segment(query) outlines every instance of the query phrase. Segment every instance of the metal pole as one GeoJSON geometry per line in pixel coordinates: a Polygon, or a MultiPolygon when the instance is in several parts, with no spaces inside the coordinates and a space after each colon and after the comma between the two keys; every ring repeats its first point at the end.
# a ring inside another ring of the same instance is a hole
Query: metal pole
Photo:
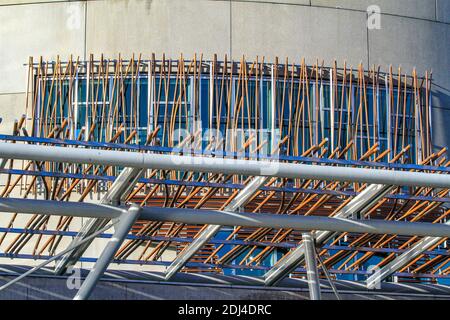
{"type": "Polygon", "coordinates": [[[0,169],[3,169],[6,165],[8,159],[4,158],[6,159],[0,159],[1,160],[0,163],[0,169]]]}
{"type": "Polygon", "coordinates": [[[113,259],[115,254],[120,247],[125,238],[138,217],[141,209],[140,207],[133,205],[119,217],[115,229],[113,236],[109,241],[105,248],[98,259],[93,269],[92,269],[74,298],[74,300],[84,300],[89,297],[100,278],[106,270],[108,266],[113,259]]]}
{"type": "Polygon", "coordinates": [[[336,287],[335,284],[334,284],[330,274],[320,256],[320,254],[317,249],[317,245],[315,248],[315,250],[316,256],[322,269],[323,270],[326,277],[337,299],[337,300],[341,300],[341,299],[338,292],[336,287]]]}
{"type": "Polygon", "coordinates": [[[305,246],[305,258],[307,275],[309,291],[311,300],[321,300],[320,285],[316,259],[314,239],[311,233],[303,233],[302,236],[303,242],[305,246]]]}
{"type": "Polygon", "coordinates": [[[414,236],[427,236],[450,237],[450,225],[419,222],[410,222],[375,220],[358,220],[329,217],[272,214],[259,214],[239,212],[240,213],[221,211],[171,208],[151,207],[144,207],[139,219],[151,221],[167,221],[191,224],[215,224],[227,226],[259,227],[268,228],[292,229],[303,231],[320,230],[340,232],[366,233],[373,234],[394,234],[414,236]]]}
{"type": "Polygon", "coordinates": [[[76,163],[86,163],[147,169],[174,170],[231,174],[237,174],[251,176],[258,176],[336,181],[391,185],[398,186],[416,186],[438,188],[450,188],[450,175],[415,172],[372,169],[318,165],[312,165],[266,161],[245,160],[225,158],[199,157],[118,151],[62,147],[0,143],[0,154],[5,158],[23,160],[50,161],[76,163]]]}
{"type": "Polygon", "coordinates": [[[82,202],[72,202],[49,200],[22,199],[20,198],[0,198],[0,212],[20,213],[29,214],[40,214],[60,216],[71,216],[87,218],[102,218],[113,219],[120,216],[126,208],[113,206],[82,202]]]}
{"type": "MultiPolygon", "coordinates": [[[[139,216],[139,220],[176,222],[188,224],[210,224],[230,226],[257,227],[291,229],[303,231],[320,230],[339,232],[345,232],[379,234],[392,234],[412,236],[450,237],[450,224],[437,224],[421,222],[411,222],[376,220],[356,220],[330,217],[270,214],[258,214],[241,212],[237,213],[225,211],[152,207],[143,207],[139,216]]],[[[69,216],[105,218],[118,218],[126,208],[88,203],[63,202],[47,200],[17,199],[10,198],[0,198],[0,212],[4,212],[69,216]]]]}

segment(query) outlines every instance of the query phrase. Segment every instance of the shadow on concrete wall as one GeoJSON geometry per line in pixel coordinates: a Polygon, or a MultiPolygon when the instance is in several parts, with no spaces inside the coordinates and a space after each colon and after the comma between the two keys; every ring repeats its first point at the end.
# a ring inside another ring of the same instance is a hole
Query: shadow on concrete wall
{"type": "MultiPolygon", "coordinates": [[[[450,148],[450,89],[439,85],[440,84],[432,83],[432,106],[431,115],[432,119],[433,141],[433,151],[438,151],[445,147],[450,148]]],[[[447,155],[450,155],[450,150],[447,151],[447,155]]]]}

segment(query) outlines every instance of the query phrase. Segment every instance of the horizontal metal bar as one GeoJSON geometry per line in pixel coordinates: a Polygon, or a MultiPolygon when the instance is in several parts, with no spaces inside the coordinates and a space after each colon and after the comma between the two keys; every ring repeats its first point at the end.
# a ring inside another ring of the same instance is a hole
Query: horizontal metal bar
{"type": "MultiPolygon", "coordinates": [[[[264,242],[258,241],[236,240],[238,239],[229,240],[217,239],[213,238],[207,242],[218,246],[221,244],[234,246],[235,245],[253,246],[264,247],[270,247],[288,249],[296,248],[299,245],[295,242],[282,242],[278,243],[265,241],[264,242]]],[[[75,231],[49,230],[39,230],[20,228],[8,228],[0,227],[0,233],[23,234],[23,233],[41,235],[56,235],[68,237],[74,237],[79,233],[75,231]]],[[[368,252],[383,253],[395,253],[399,254],[407,251],[409,249],[383,248],[359,247],[336,245],[324,245],[320,247],[327,250],[368,252]]],[[[133,240],[155,241],[160,242],[164,241],[184,243],[191,243],[195,238],[170,237],[160,236],[147,236],[131,234],[128,234],[126,239],[133,240]]],[[[424,251],[423,254],[431,256],[436,256],[440,255],[445,256],[450,256],[450,252],[446,250],[442,249],[440,250],[424,251]]],[[[112,234],[108,233],[102,233],[96,237],[99,238],[108,239],[112,237],[112,234]]],[[[38,255],[33,255],[31,259],[35,259],[38,255]]],[[[9,256],[14,257],[14,253],[9,256]]]]}
{"type": "MultiPolygon", "coordinates": [[[[200,268],[204,268],[208,269],[213,268],[220,268],[242,270],[267,270],[271,267],[257,266],[250,266],[234,264],[229,264],[225,265],[221,264],[188,262],[185,267],[200,268]]],[[[111,262],[115,264],[134,265],[165,266],[171,265],[171,261],[156,261],[134,260],[114,260],[111,262]]],[[[394,276],[412,278],[448,279],[450,279],[450,275],[431,274],[411,273],[402,273],[398,272],[392,275],[394,276]]],[[[347,270],[329,269],[328,271],[333,274],[352,275],[371,275],[374,271],[360,270],[347,270]]],[[[14,258],[19,259],[48,260],[52,257],[47,255],[35,256],[27,254],[17,254],[14,258]]],[[[90,257],[81,257],[79,262],[90,263],[95,263],[98,258],[90,257]]],[[[302,273],[306,273],[306,269],[300,267],[295,270],[295,272],[302,273]]],[[[12,258],[4,253],[0,253],[0,258],[12,258]]]]}
{"type": "MultiPolygon", "coordinates": [[[[320,230],[324,231],[381,234],[394,234],[412,236],[450,237],[450,225],[419,222],[408,222],[377,220],[354,220],[338,218],[311,216],[266,214],[243,213],[245,212],[236,213],[223,211],[173,208],[149,207],[143,207],[139,220],[174,222],[189,224],[211,224],[229,226],[260,227],[267,228],[292,229],[303,231],[320,230]]],[[[0,198],[0,212],[14,212],[34,214],[38,213],[48,215],[71,216],[116,219],[126,208],[99,204],[72,202],[62,202],[47,200],[0,198]]]]}
{"type": "MultiPolygon", "coordinates": [[[[56,172],[13,169],[0,169],[0,173],[16,175],[23,175],[49,177],[59,178],[80,179],[106,181],[113,182],[118,177],[104,175],[104,176],[88,174],[79,174],[56,172]]],[[[181,186],[219,188],[230,189],[245,189],[245,184],[225,183],[202,182],[196,181],[190,181],[163,179],[142,178],[137,181],[138,183],[159,184],[181,186]]],[[[358,195],[357,192],[346,190],[339,190],[341,191],[322,189],[311,189],[288,187],[293,183],[287,183],[287,187],[281,187],[263,186],[258,189],[265,191],[270,191],[292,193],[298,193],[322,195],[329,195],[349,197],[358,195]]],[[[393,199],[419,201],[430,201],[446,203],[446,202],[450,202],[450,198],[426,196],[418,196],[406,194],[389,194],[384,197],[386,198],[393,199]]]]}
{"type": "Polygon", "coordinates": [[[425,236],[450,237],[450,226],[443,224],[436,224],[420,222],[408,222],[377,220],[354,220],[342,218],[336,218],[312,216],[288,215],[241,213],[236,213],[221,211],[200,210],[151,207],[144,207],[140,218],[146,220],[169,221],[190,224],[213,224],[233,226],[258,227],[268,228],[291,229],[304,231],[317,230],[341,232],[366,233],[373,234],[395,234],[413,236],[425,236]]]}
{"type": "Polygon", "coordinates": [[[105,165],[150,169],[173,170],[245,175],[250,176],[258,176],[336,181],[407,186],[417,186],[439,188],[450,188],[450,176],[445,174],[438,174],[370,169],[346,167],[339,167],[320,165],[311,165],[288,163],[220,158],[182,156],[103,150],[83,149],[77,148],[0,143],[0,153],[4,158],[41,161],[48,161],[105,165]]]}
{"type": "MultiPolygon", "coordinates": [[[[206,150],[188,150],[191,155],[198,155],[220,157],[230,158],[243,157],[251,158],[261,160],[270,160],[325,164],[335,165],[368,167],[379,168],[409,170],[423,170],[441,172],[450,172],[450,168],[425,165],[406,164],[350,160],[334,159],[312,157],[292,156],[279,155],[275,157],[261,154],[216,151],[206,150]]],[[[0,134],[0,140],[9,141],[20,141],[34,143],[52,144],[66,146],[82,146],[92,148],[105,148],[140,151],[146,151],[179,154],[185,152],[187,149],[156,146],[150,146],[134,144],[108,143],[105,142],[85,141],[62,139],[18,136],[0,134]]]]}

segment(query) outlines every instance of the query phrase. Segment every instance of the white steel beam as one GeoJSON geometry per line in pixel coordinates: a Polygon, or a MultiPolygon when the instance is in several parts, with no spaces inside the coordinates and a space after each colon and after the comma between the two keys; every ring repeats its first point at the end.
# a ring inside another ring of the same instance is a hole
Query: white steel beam
{"type": "MultiPolygon", "coordinates": [[[[444,238],[437,237],[426,237],[416,243],[409,249],[397,257],[389,263],[380,269],[376,270],[366,281],[367,287],[369,289],[373,289],[377,287],[377,285],[400,269],[401,269],[410,263],[414,259],[435,245],[444,238]]],[[[450,225],[450,220],[445,224],[450,225]]]]}
{"type": "MultiPolygon", "coordinates": [[[[165,272],[165,280],[170,280],[190,259],[196,252],[200,249],[219,231],[222,226],[220,225],[208,225],[193,241],[193,242],[186,247],[174,260],[165,272]]],[[[260,187],[267,181],[267,177],[254,177],[251,182],[247,184],[245,188],[241,190],[235,198],[226,206],[224,210],[230,212],[234,212],[246,204],[260,187]]]]}
{"type": "MultiPolygon", "coordinates": [[[[393,186],[373,184],[375,185],[370,185],[353,199],[336,214],[333,218],[344,219],[350,218],[358,213],[363,215],[379,201],[383,197],[393,189],[393,186]]],[[[304,261],[305,253],[305,247],[303,241],[299,246],[286,255],[265,274],[265,283],[268,287],[274,285],[292,272],[300,264],[304,261]]],[[[315,231],[314,236],[319,247],[330,239],[335,236],[335,232],[323,231],[315,231]]]]}
{"type": "Polygon", "coordinates": [[[359,168],[324,165],[311,165],[295,163],[287,163],[272,161],[263,161],[210,157],[198,157],[176,155],[145,153],[78,148],[0,143],[0,154],[5,158],[14,159],[76,163],[85,163],[146,169],[174,170],[244,175],[249,176],[258,176],[320,180],[392,185],[399,186],[429,187],[436,188],[450,188],[450,175],[446,174],[359,168]]]}
{"type": "Polygon", "coordinates": [[[128,233],[139,216],[141,208],[136,205],[132,205],[127,211],[122,213],[114,227],[115,230],[113,235],[102,252],[95,265],[88,275],[73,300],[84,300],[88,299],[100,278],[104,273],[113,259],[116,252],[117,252],[128,233]]]}
{"type": "MultiPolygon", "coordinates": [[[[163,221],[190,224],[214,224],[228,226],[237,226],[263,228],[277,228],[298,230],[302,231],[321,230],[336,232],[344,232],[378,234],[390,234],[414,236],[450,237],[450,225],[419,222],[387,221],[374,219],[368,220],[361,220],[329,217],[311,216],[255,213],[247,213],[243,212],[237,213],[223,211],[156,207],[143,207],[139,219],[147,221],[163,221]]],[[[4,212],[66,216],[100,217],[114,219],[128,208],[88,203],[70,202],[63,202],[48,200],[41,200],[0,198],[0,212],[4,212]]]]}
{"type": "Polygon", "coordinates": [[[0,169],[3,169],[6,165],[8,159],[4,158],[6,159],[0,159],[1,160],[0,165],[0,169]]]}

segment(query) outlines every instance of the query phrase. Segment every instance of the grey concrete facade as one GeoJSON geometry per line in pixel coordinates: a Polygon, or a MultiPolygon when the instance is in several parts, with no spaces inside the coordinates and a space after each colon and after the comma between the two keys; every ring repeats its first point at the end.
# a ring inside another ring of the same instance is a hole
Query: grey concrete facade
{"type": "Polygon", "coordinates": [[[140,53],[148,57],[152,52],[178,58],[182,52],[187,59],[195,53],[203,53],[205,58],[211,58],[215,52],[220,56],[227,54],[237,60],[244,55],[249,59],[265,56],[266,61],[271,61],[277,56],[282,60],[288,57],[293,61],[300,61],[304,56],[308,64],[312,64],[318,59],[329,65],[336,59],[341,66],[345,60],[352,67],[361,62],[366,66],[377,64],[385,71],[391,65],[395,68],[401,66],[403,71],[410,73],[415,66],[422,76],[425,70],[432,70],[434,82],[432,107],[434,141],[436,148],[450,145],[450,132],[444,125],[450,121],[450,1],[446,0],[206,0],[87,0],[80,1],[45,0],[2,0],[0,6],[0,114],[3,119],[0,129],[2,133],[11,131],[13,121],[25,112],[26,70],[25,64],[29,56],[37,57],[43,55],[45,59],[56,59],[58,54],[65,61],[71,54],[84,59],[91,53],[98,55],[103,52],[107,57],[127,56],[140,53]],[[381,30],[367,30],[367,7],[374,4],[379,5],[381,12],[381,30]]]}

